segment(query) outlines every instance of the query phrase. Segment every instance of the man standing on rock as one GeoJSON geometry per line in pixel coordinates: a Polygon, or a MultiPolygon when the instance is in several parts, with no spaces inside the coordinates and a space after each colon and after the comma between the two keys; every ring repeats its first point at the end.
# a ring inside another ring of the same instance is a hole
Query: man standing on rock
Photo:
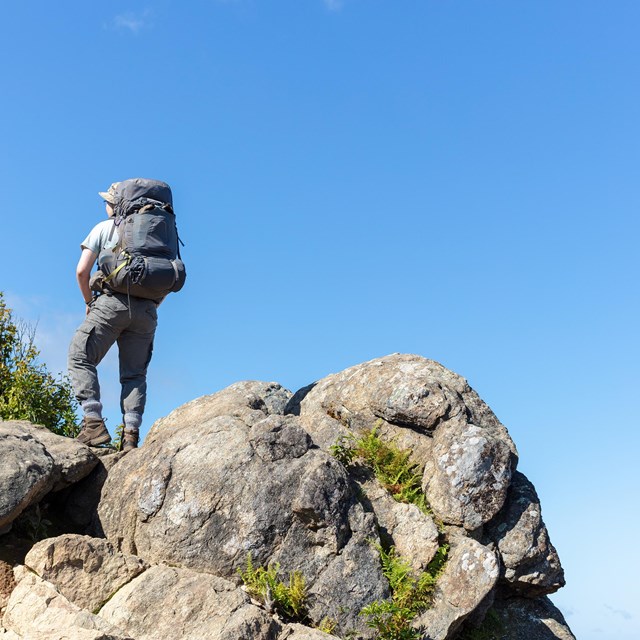
{"type": "Polygon", "coordinates": [[[84,444],[95,446],[108,443],[111,438],[103,420],[97,367],[114,343],[118,344],[121,391],[121,407],[124,425],[123,451],[130,451],[139,445],[139,432],[146,401],[146,382],[147,368],[151,359],[157,320],[157,307],[166,295],[181,288],[186,277],[184,266],[179,257],[178,238],[170,188],[165,182],[137,178],[111,184],[108,191],[99,193],[105,202],[108,219],[97,224],[81,244],[82,253],[76,269],[77,281],[86,305],[86,318],[73,336],[68,355],[68,368],[75,395],[83,410],[83,424],[77,439],[84,444]],[[99,271],[90,279],[91,270],[98,259],[99,271]]]}

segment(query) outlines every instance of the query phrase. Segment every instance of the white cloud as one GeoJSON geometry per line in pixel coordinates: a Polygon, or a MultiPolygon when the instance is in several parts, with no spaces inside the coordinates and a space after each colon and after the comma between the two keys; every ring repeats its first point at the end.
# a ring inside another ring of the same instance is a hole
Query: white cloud
{"type": "Polygon", "coordinates": [[[116,16],[113,21],[113,26],[120,31],[129,31],[134,34],[136,34],[143,29],[151,26],[150,17],[151,19],[151,11],[148,9],[142,12],[136,12],[128,11],[116,16]]]}
{"type": "Polygon", "coordinates": [[[617,609],[609,605],[604,605],[606,609],[607,609],[612,613],[617,616],[621,617],[626,620],[630,620],[633,619],[633,615],[627,611],[623,609],[617,609]]]}

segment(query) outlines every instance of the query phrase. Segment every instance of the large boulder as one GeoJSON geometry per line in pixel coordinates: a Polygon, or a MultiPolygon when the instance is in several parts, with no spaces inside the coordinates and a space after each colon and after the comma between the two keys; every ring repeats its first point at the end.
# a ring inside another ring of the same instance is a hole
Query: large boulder
{"type": "Polygon", "coordinates": [[[45,428],[25,421],[0,421],[0,451],[2,451],[2,465],[0,465],[0,533],[6,532],[10,527],[11,522],[28,507],[42,499],[47,493],[65,488],[88,474],[97,463],[97,458],[89,448],[75,440],[54,434],[45,428]]]}
{"type": "Polygon", "coordinates": [[[115,595],[100,611],[100,616],[113,625],[124,629],[137,640],[156,640],[160,638],[178,638],[182,640],[276,640],[279,624],[265,611],[252,603],[246,593],[227,580],[215,576],[186,569],[155,565],[118,591],[115,595]]]}
{"type": "Polygon", "coordinates": [[[492,519],[504,504],[511,478],[517,464],[517,450],[506,429],[465,380],[436,362],[414,355],[394,354],[352,367],[340,373],[331,375],[297,392],[287,406],[287,412],[300,416],[301,423],[320,447],[327,449],[341,436],[374,428],[383,436],[394,439],[399,446],[413,450],[413,460],[425,468],[423,485],[427,497],[436,516],[445,523],[473,530],[492,519]]]}
{"type": "Polygon", "coordinates": [[[342,629],[353,628],[367,632],[358,613],[364,605],[389,594],[376,551],[368,541],[377,537],[374,518],[359,504],[345,468],[328,454],[316,448],[296,417],[279,415],[290,394],[277,385],[262,383],[238,383],[218,393],[189,403],[154,425],[142,449],[130,453],[113,467],[104,486],[98,514],[104,532],[120,551],[138,555],[153,563],[165,563],[210,573],[235,581],[251,553],[253,564],[279,563],[283,577],[296,570],[302,571],[310,592],[309,610],[312,620],[318,624],[326,615],[336,619],[342,629]]]}
{"type": "Polygon", "coordinates": [[[54,538],[45,539],[35,545],[25,557],[25,565],[43,579],[54,584],[60,593],[77,606],[92,612],[98,611],[119,589],[148,568],[148,563],[137,557],[116,552],[111,543],[105,540],[81,535],[67,534],[54,538]]]}
{"type": "Polygon", "coordinates": [[[62,595],[52,583],[44,580],[22,567],[17,576],[18,584],[11,594],[2,623],[5,628],[16,637],[26,640],[59,640],[63,638],[70,640],[134,640],[129,635],[100,617],[78,607],[62,595]]]}
{"type": "Polygon", "coordinates": [[[517,472],[513,479],[506,505],[502,511],[485,529],[486,540],[496,542],[502,561],[501,577],[509,588],[519,594],[534,597],[555,592],[565,584],[564,573],[556,550],[550,541],[548,532],[541,515],[541,506],[533,484],[521,473],[517,472]]]}

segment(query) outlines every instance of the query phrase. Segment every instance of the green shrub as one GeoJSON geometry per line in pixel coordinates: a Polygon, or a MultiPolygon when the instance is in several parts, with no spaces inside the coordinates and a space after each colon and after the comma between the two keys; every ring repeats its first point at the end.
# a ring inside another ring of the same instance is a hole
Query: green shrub
{"type": "Polygon", "coordinates": [[[56,434],[73,437],[79,432],[76,414],[77,404],[68,379],[61,375],[55,377],[50,374],[44,364],[38,361],[39,352],[34,344],[34,330],[26,325],[15,320],[10,309],[5,304],[3,295],[0,291],[0,419],[9,420],[24,420],[43,425],[56,434]]]}
{"type": "Polygon", "coordinates": [[[268,606],[272,604],[278,613],[288,620],[303,622],[307,621],[306,596],[306,588],[304,576],[298,570],[290,574],[288,585],[279,579],[278,574],[281,566],[277,563],[270,564],[266,568],[262,566],[254,567],[250,553],[247,558],[246,570],[239,573],[250,595],[260,600],[268,606]]]}
{"type": "Polygon", "coordinates": [[[444,569],[449,549],[448,544],[441,544],[434,558],[428,565],[427,570],[416,576],[407,562],[398,555],[393,546],[386,552],[381,546],[377,546],[380,555],[383,573],[387,579],[392,593],[391,599],[386,601],[376,601],[362,609],[361,614],[366,617],[368,626],[377,630],[379,640],[416,640],[422,636],[417,630],[411,627],[411,623],[416,616],[431,606],[436,583],[444,569]]]}
{"type": "Polygon", "coordinates": [[[421,487],[423,469],[417,464],[410,461],[411,451],[398,448],[395,444],[383,441],[377,434],[377,428],[375,427],[357,438],[353,435],[343,436],[329,449],[332,455],[346,466],[352,465],[355,460],[360,459],[364,465],[372,469],[376,477],[398,502],[415,504],[426,514],[433,515],[421,487]]]}

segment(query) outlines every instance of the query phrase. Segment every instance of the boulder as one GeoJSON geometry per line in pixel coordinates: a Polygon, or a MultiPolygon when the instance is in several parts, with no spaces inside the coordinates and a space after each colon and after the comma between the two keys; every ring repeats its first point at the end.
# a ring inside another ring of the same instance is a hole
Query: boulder
{"type": "Polygon", "coordinates": [[[13,570],[10,564],[0,559],[0,620],[9,598],[16,584],[15,582],[13,570]]]}
{"type": "Polygon", "coordinates": [[[517,597],[501,601],[496,600],[493,607],[502,626],[500,640],[576,640],[561,613],[546,596],[535,599],[517,597]]]}
{"type": "Polygon", "coordinates": [[[262,609],[251,603],[250,598],[230,581],[211,575],[177,567],[153,566],[117,592],[111,600],[100,610],[100,616],[110,624],[123,628],[137,640],[156,640],[160,638],[178,638],[182,640],[276,640],[279,624],[262,609]]]}
{"type": "Polygon", "coordinates": [[[491,597],[499,576],[499,563],[496,553],[473,539],[462,536],[458,536],[452,540],[449,556],[444,571],[437,584],[432,607],[415,619],[413,626],[421,630],[425,639],[432,640],[445,640],[453,637],[466,618],[480,606],[484,606],[491,597]]]}
{"type": "Polygon", "coordinates": [[[435,433],[432,454],[425,464],[423,480],[423,490],[434,513],[446,523],[462,526],[469,530],[475,530],[493,518],[504,504],[511,481],[512,469],[511,449],[504,440],[496,437],[491,432],[472,424],[461,421],[444,423],[435,433]]]}
{"type": "Polygon", "coordinates": [[[16,577],[19,582],[10,597],[2,623],[6,630],[25,640],[111,640],[133,640],[130,636],[101,618],[77,607],[63,596],[52,584],[21,568],[16,577]]]}
{"type": "Polygon", "coordinates": [[[331,635],[323,631],[305,626],[297,623],[285,625],[277,639],[280,640],[339,640],[337,636],[331,635]]]}
{"type": "Polygon", "coordinates": [[[435,555],[439,547],[439,533],[438,528],[432,518],[421,511],[416,505],[397,502],[391,495],[373,476],[359,482],[361,489],[376,517],[381,540],[387,545],[393,545],[398,553],[409,562],[413,570],[417,572],[425,570],[435,555]]]}
{"type": "Polygon", "coordinates": [[[0,468],[0,533],[7,532],[13,520],[29,506],[36,503],[47,493],[65,488],[88,474],[97,463],[97,458],[89,448],[75,440],[54,434],[45,428],[25,421],[0,421],[0,448],[3,458],[0,468]]]}
{"type": "Polygon", "coordinates": [[[25,557],[25,565],[43,579],[55,585],[57,590],[71,602],[83,609],[96,613],[109,598],[123,586],[148,568],[148,564],[139,558],[117,552],[108,541],[75,534],[67,534],[54,538],[45,539],[35,545],[25,557]]]}
{"type": "Polygon", "coordinates": [[[365,628],[357,613],[369,602],[388,596],[388,586],[381,573],[379,558],[367,540],[376,538],[375,520],[358,501],[344,466],[314,446],[296,417],[279,415],[288,392],[267,383],[239,383],[214,395],[189,403],[155,424],[143,447],[130,453],[113,467],[103,489],[98,515],[105,534],[121,552],[136,554],[155,564],[165,563],[209,573],[238,581],[238,571],[245,567],[250,553],[255,566],[279,562],[283,579],[295,570],[302,571],[310,592],[310,615],[315,624],[327,615],[337,620],[342,628],[365,628]]]}
{"type": "Polygon", "coordinates": [[[557,552],[550,541],[547,529],[542,519],[540,502],[534,487],[524,474],[516,471],[509,493],[506,505],[502,511],[485,529],[485,539],[496,543],[502,560],[501,579],[514,591],[528,597],[534,597],[555,592],[565,584],[564,575],[557,552]]]}
{"type": "Polygon", "coordinates": [[[376,427],[381,436],[394,439],[398,447],[411,449],[414,462],[425,468],[423,487],[436,516],[444,522],[474,530],[490,520],[503,507],[512,474],[517,464],[517,450],[507,431],[490,409],[469,386],[466,380],[436,362],[415,355],[393,354],[348,369],[340,373],[331,375],[296,393],[288,404],[285,411],[300,416],[302,425],[322,449],[328,449],[342,436],[376,427]]]}

